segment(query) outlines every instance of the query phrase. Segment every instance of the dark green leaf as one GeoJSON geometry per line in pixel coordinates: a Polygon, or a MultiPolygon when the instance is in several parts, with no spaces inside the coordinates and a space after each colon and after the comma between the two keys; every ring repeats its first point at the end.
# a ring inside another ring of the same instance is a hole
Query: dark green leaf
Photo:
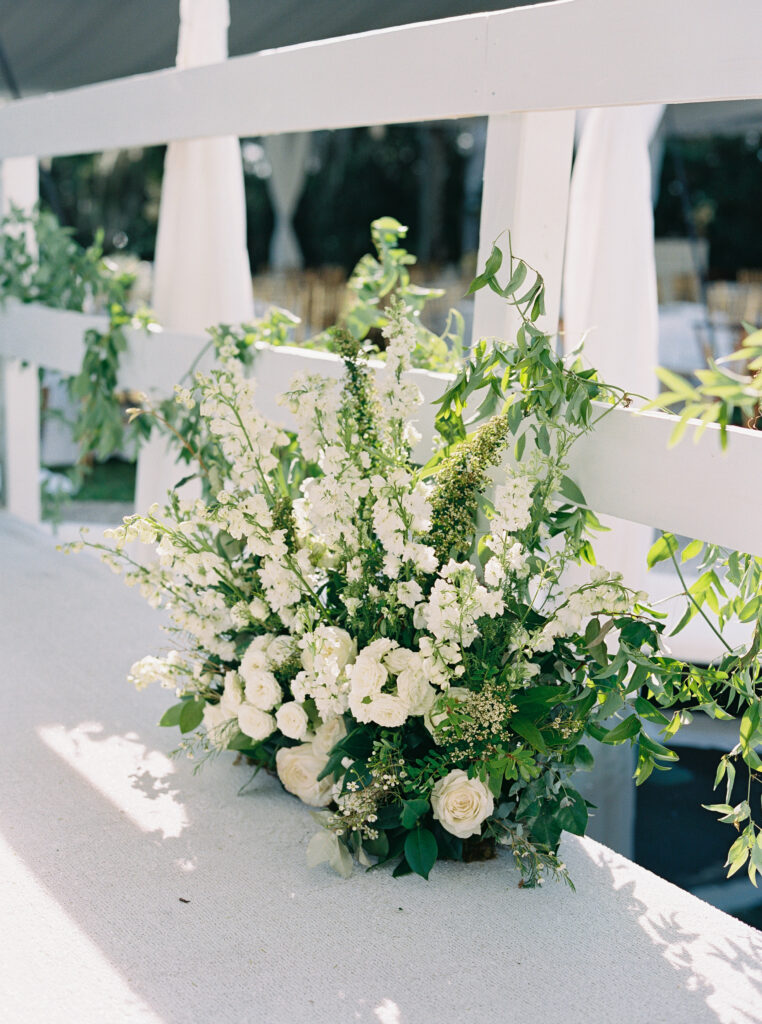
{"type": "Polygon", "coordinates": [[[418,828],[408,834],[404,847],[405,857],[412,871],[427,879],[430,871],[437,859],[438,853],[437,842],[432,832],[424,828],[418,828]]]}

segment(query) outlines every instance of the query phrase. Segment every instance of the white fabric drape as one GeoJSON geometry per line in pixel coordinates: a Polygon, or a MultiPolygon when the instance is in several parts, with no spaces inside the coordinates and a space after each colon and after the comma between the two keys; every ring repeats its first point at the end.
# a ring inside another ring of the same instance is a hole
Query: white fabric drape
{"type": "MultiPolygon", "coordinates": [[[[568,352],[585,337],[583,358],[587,364],[597,368],[603,380],[649,397],[657,390],[654,369],[658,362],[658,309],[655,265],[650,144],[662,118],[663,105],[594,109],[580,118],[579,145],[572,175],[563,289],[564,347],[568,352]]],[[[631,778],[634,765],[631,750],[595,744],[596,768],[592,777],[577,777],[580,789],[596,806],[589,834],[627,856],[632,856],[635,797],[631,778]]],[[[653,538],[649,527],[603,517],[610,531],[595,537],[596,557],[605,568],[622,572],[627,583],[636,589],[647,589],[646,554],[653,538]]]]}
{"type": "Polygon", "coordinates": [[[598,368],[604,380],[650,396],[655,390],[654,366],[657,362],[658,316],[653,234],[652,181],[649,145],[662,117],[663,105],[650,105],[634,107],[593,109],[585,119],[572,177],[564,277],[564,329],[567,349],[574,346],[585,334],[585,360],[598,368]]]}
{"type": "MultiPolygon", "coordinates": [[[[168,329],[201,335],[208,326],[221,322],[234,323],[251,319],[254,311],[250,268],[246,244],[246,207],[239,140],[235,137],[174,141],[167,148],[158,225],[152,305],[160,324],[168,329]]],[[[177,66],[185,68],[224,61],[227,57],[228,0],[181,0],[177,66]]],[[[139,510],[165,498],[166,490],[186,472],[175,466],[164,439],[154,436],[143,449],[139,460],[136,503],[139,510]]]]}
{"type": "Polygon", "coordinates": [[[267,137],[264,141],[264,147],[273,172],[267,180],[269,194],[273,207],[275,221],[269,256],[271,269],[279,271],[302,268],[303,263],[302,254],[293,227],[293,216],[304,186],[310,147],[310,133],[300,132],[267,137]]]}

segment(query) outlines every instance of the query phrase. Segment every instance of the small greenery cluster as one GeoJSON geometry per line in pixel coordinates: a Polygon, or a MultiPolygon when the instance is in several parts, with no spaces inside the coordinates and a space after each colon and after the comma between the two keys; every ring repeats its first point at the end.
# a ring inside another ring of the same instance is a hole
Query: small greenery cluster
{"type": "Polygon", "coordinates": [[[54,308],[93,313],[106,312],[109,324],[105,330],[90,329],[85,333],[83,361],[80,372],[68,380],[69,393],[75,401],[76,415],[70,427],[80,452],[72,475],[77,486],[88,472],[92,456],[102,461],[125,443],[125,421],[117,386],[120,357],[126,348],[125,329],[129,326],[146,326],[150,319],[146,313],[129,313],[130,294],[134,279],[132,275],[121,272],[103,256],[102,235],[98,234],[90,247],[82,248],[72,237],[72,231],[61,226],[53,214],[36,208],[31,213],[14,207],[0,222],[0,302],[12,299],[25,303],[37,303],[54,308]]]}
{"type": "MultiPolygon", "coordinates": [[[[762,781],[762,762],[756,750],[762,743],[762,726],[759,703],[762,636],[762,558],[693,539],[684,548],[673,534],[664,532],[648,554],[649,566],[663,560],[670,560],[687,596],[685,612],[672,633],[677,633],[696,616],[702,617],[726,650],[715,662],[716,668],[733,681],[722,706],[741,715],[739,742],[719,763],[714,788],[725,786],[725,802],[706,806],[740,833],[731,848],[726,866],[730,876],[745,866],[753,882],[762,867],[762,835],[752,813],[754,787],[762,781]],[[723,636],[723,628],[734,618],[747,624],[751,638],[748,648],[740,652],[732,649],[723,636]],[[739,796],[735,783],[737,766],[742,765],[747,769],[746,786],[739,796]],[[697,577],[689,586],[680,565],[687,562],[694,565],[697,577]]],[[[678,417],[669,444],[677,445],[691,427],[697,441],[711,424],[718,424],[721,448],[728,445],[728,426],[737,425],[759,430],[762,395],[762,331],[746,324],[748,334],[738,349],[727,357],[709,360],[708,367],[695,370],[693,381],[661,367],[656,372],[665,388],[646,408],[674,409],[678,417]]]]}
{"type": "MultiPolygon", "coordinates": [[[[382,332],[391,322],[392,311],[400,302],[404,305],[416,339],[410,358],[412,367],[439,372],[453,372],[462,366],[464,321],[458,310],[451,309],[441,336],[430,329],[421,321],[427,302],[443,294],[442,290],[417,286],[410,281],[410,268],[418,259],[401,245],[409,229],[389,216],[372,221],[370,229],[375,255],[368,253],[359,260],[348,280],[345,305],[337,324],[299,343],[299,347],[338,353],[346,338],[374,349],[374,355],[384,358],[385,343],[382,332]]],[[[180,483],[186,483],[197,475],[201,478],[205,493],[216,493],[224,476],[218,445],[208,431],[196,404],[171,399],[156,405],[146,402],[142,408],[131,410],[132,420],[144,411],[160,430],[172,435],[178,444],[179,460],[189,466],[189,473],[180,483]]],[[[249,371],[253,367],[259,347],[263,345],[275,347],[295,345],[294,332],[300,320],[287,310],[272,306],[263,317],[251,323],[214,325],[208,328],[209,340],[176,390],[187,395],[197,365],[210,349],[218,363],[234,358],[249,371]]],[[[294,450],[288,449],[283,458],[291,458],[294,450]]]]}
{"type": "MultiPolygon", "coordinates": [[[[283,400],[293,418],[291,434],[266,422],[256,411],[255,382],[244,372],[263,337],[218,329],[218,368],[178,389],[177,404],[199,419],[196,434],[181,434],[207,485],[204,500],[189,503],[172,494],[168,507],[130,518],[94,548],[154,605],[167,608],[176,650],[133,665],[131,678],[139,688],[157,681],[180,697],[161,722],[183,732],[182,750],[202,760],[227,748],[276,773],[286,789],[314,808],[322,828],[309,845],[308,857],[347,874],[354,862],[427,877],[438,859],[474,859],[508,848],[527,886],[549,875],[569,879],[558,851],[563,830],[584,835],[589,806],[574,786],[574,773],[593,767],[595,743],[637,745],[637,783],[678,760],[668,741],[693,713],[740,718],[740,746],[722,760],[718,776],[729,788],[723,818],[745,829],[730,851],[732,870],[747,862],[752,881],[762,865],[759,826],[751,821],[752,786],[759,784],[759,643],[705,668],[678,660],[664,652],[664,617],[617,575],[595,564],[592,536],[601,526],[567,471],[572,446],[628,396],[605,385],[572,354],[562,359],[539,325],[545,291],[541,276],[509,251],[507,261],[497,246],[471,291],[488,286],[518,310],[520,325],[515,342],[479,342],[437,405],[438,448],[423,468],[412,459],[421,394],[408,374],[420,337],[415,307],[403,295],[387,305],[382,333],[386,360],[376,367],[362,326],[334,331],[330,340],[345,367],[341,382],[310,375],[294,381],[283,400]],[[739,806],[730,803],[736,768],[743,761],[748,769],[748,796],[739,806]],[[158,561],[142,566],[129,553],[133,540],[156,546],[158,561]]],[[[743,611],[759,581],[737,555],[744,607],[728,599],[727,615],[743,611]]],[[[388,296],[383,252],[364,272],[388,296]]],[[[289,322],[277,318],[258,328],[280,342],[289,322]]],[[[651,561],[675,554],[667,537],[652,552],[651,561]]]]}

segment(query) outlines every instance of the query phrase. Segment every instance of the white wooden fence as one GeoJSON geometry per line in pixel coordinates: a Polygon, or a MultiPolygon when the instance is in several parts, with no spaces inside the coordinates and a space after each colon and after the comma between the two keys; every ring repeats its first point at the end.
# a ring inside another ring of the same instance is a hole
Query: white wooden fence
{"type": "MultiPolygon", "coordinates": [[[[652,102],[681,102],[762,97],[762,71],[757,48],[762,15],[756,0],[580,0],[560,0],[546,5],[452,19],[258,53],[203,68],[165,71],[12,103],[0,110],[0,151],[5,201],[28,207],[35,197],[36,158],[218,135],[258,135],[487,114],[489,118],[481,224],[481,259],[499,232],[511,227],[515,250],[544,273],[548,289],[548,329],[557,321],[573,138],[574,108],[652,102]]],[[[672,417],[619,410],[604,419],[596,432],[577,446],[572,473],[595,510],[761,554],[762,540],[754,514],[762,505],[762,436],[734,429],[728,454],[721,456],[715,427],[709,428],[698,446],[688,441],[668,451],[672,417]]],[[[6,495],[9,511],[32,521],[39,519],[37,365],[72,373],[79,367],[84,329],[98,318],[30,306],[10,306],[0,313],[0,358],[5,360],[6,495]]],[[[132,336],[121,379],[126,386],[167,391],[186,371],[203,343],[202,339],[166,332],[132,336]]],[[[339,365],[331,355],[289,349],[262,351],[257,364],[262,410],[283,421],[284,412],[272,402],[295,372],[317,366],[334,375],[339,365]]],[[[510,310],[486,289],[476,295],[475,334],[508,336],[515,327],[510,310]]],[[[443,382],[434,374],[417,373],[426,397],[436,397],[443,382]]],[[[424,412],[422,450],[431,445],[432,410],[424,412]]]]}

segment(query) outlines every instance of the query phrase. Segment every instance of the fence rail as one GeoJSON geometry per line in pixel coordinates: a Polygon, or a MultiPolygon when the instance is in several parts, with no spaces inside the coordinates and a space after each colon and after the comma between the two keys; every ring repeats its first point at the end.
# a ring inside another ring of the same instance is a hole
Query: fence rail
{"type": "MultiPolygon", "coordinates": [[[[258,135],[489,114],[481,222],[481,259],[500,230],[511,226],[515,251],[545,272],[548,294],[547,329],[556,325],[576,107],[762,97],[762,72],[752,20],[760,15],[751,0],[640,0],[559,0],[543,5],[427,23],[239,57],[222,64],[187,70],[170,70],[8,104],[0,110],[0,162],[6,186],[4,198],[28,206],[35,158],[217,135],[258,135]]],[[[715,428],[709,428],[698,446],[687,440],[676,450],[667,450],[672,418],[617,409],[577,446],[572,471],[594,509],[762,554],[753,511],[762,505],[762,471],[762,437],[734,430],[729,453],[721,457],[715,428]]],[[[33,520],[39,515],[35,363],[70,373],[78,370],[84,329],[98,319],[34,307],[10,307],[0,314],[0,354],[5,360],[6,432],[9,508],[33,520]]],[[[168,392],[201,348],[202,339],[165,332],[148,336],[131,334],[121,382],[144,391],[150,384],[168,392]]],[[[327,354],[281,349],[261,351],[257,366],[264,412],[283,416],[271,400],[297,370],[315,366],[337,374],[338,362],[327,354]]],[[[474,333],[511,335],[514,325],[504,303],[485,289],[476,298],[474,333]]],[[[441,386],[436,374],[417,375],[429,402],[441,386]]],[[[429,408],[421,450],[432,440],[429,408]]]]}
{"type": "MultiPolygon", "coordinates": [[[[667,446],[676,419],[670,415],[616,408],[600,421],[593,433],[580,439],[571,451],[570,472],[595,511],[761,555],[762,539],[753,510],[762,507],[762,474],[749,474],[749,467],[762,458],[762,434],[731,427],[729,451],[721,452],[717,426],[711,424],[697,444],[688,437],[674,450],[667,446]]],[[[105,318],[48,309],[40,306],[11,303],[0,314],[0,358],[26,357],[65,374],[76,373],[81,362],[84,331],[90,327],[105,328],[105,318]]],[[[186,375],[194,360],[203,369],[212,364],[204,339],[167,331],[150,333],[128,330],[128,350],[120,368],[119,385],[126,389],[152,390],[164,396],[186,375]]],[[[342,371],[341,361],[330,353],[291,347],[261,346],[255,358],[254,373],[262,385],[256,393],[259,412],[288,429],[296,426],[290,414],[276,400],[297,373],[315,373],[336,378],[342,371]]],[[[434,405],[450,376],[415,369],[410,373],[425,397],[417,426],[422,436],[415,453],[420,462],[427,461],[434,439],[434,405]]]]}
{"type": "Polygon", "coordinates": [[[441,20],[251,54],[201,68],[166,70],[12,103],[0,110],[0,159],[13,156],[53,156],[164,143],[176,139],[222,135],[250,136],[516,112],[532,112],[598,106],[761,97],[758,33],[749,30],[749,3],[739,0],[719,4],[714,0],[642,0],[637,4],[615,0],[559,0],[543,5],[441,20]]]}

